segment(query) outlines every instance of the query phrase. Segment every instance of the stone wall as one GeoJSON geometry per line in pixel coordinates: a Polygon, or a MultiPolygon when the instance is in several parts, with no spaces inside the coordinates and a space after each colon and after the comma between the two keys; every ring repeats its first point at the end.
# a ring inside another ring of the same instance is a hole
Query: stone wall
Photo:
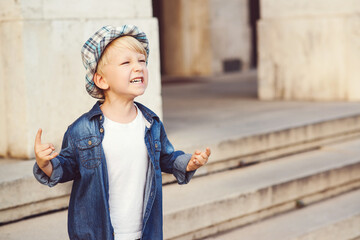
{"type": "Polygon", "coordinates": [[[261,19],[258,24],[259,84],[259,98],[266,100],[278,99],[291,100],[324,100],[328,101],[345,100],[360,100],[360,67],[360,34],[359,30],[360,24],[360,2],[355,0],[336,0],[332,1],[322,0],[313,1],[309,0],[298,1],[278,0],[261,0],[261,19]]]}
{"type": "Polygon", "coordinates": [[[151,1],[147,0],[134,1],[118,0],[91,1],[87,0],[74,1],[66,0],[59,1],[51,0],[44,1],[40,0],[5,0],[0,2],[0,115],[4,116],[0,120],[0,155],[9,157],[22,158],[34,158],[33,151],[34,138],[38,128],[43,128],[43,141],[55,143],[56,150],[60,149],[62,137],[68,125],[83,113],[89,110],[96,101],[88,95],[85,89],[85,70],[82,64],[80,51],[83,44],[94,32],[104,25],[111,25],[134,24],[140,27],[148,36],[150,42],[149,73],[150,82],[146,94],[137,100],[144,103],[162,116],[160,73],[158,35],[158,24],[156,19],[152,17],[152,10],[151,1]]]}

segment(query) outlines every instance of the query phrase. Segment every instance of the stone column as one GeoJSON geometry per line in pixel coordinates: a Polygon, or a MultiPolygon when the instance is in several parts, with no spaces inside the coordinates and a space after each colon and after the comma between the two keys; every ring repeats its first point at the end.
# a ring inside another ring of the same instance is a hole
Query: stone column
{"type": "Polygon", "coordinates": [[[90,109],[96,100],[90,97],[85,90],[85,70],[82,64],[80,51],[83,44],[94,32],[104,25],[111,25],[134,24],[140,27],[148,36],[150,42],[149,73],[150,82],[146,94],[137,100],[145,103],[162,117],[158,35],[158,24],[156,19],[152,17],[152,2],[148,0],[131,1],[121,0],[81,0],[77,1],[67,0],[58,1],[52,0],[2,0],[0,4],[0,98],[0,156],[29,159],[34,157],[33,152],[34,139],[38,128],[43,128],[43,142],[53,142],[58,152],[60,149],[62,137],[68,126],[79,116],[90,109]]]}
{"type": "Polygon", "coordinates": [[[234,71],[248,70],[250,66],[251,50],[251,31],[249,23],[249,8],[247,0],[226,0],[226,2],[219,0],[162,0],[162,23],[163,29],[162,34],[163,44],[163,71],[165,75],[180,76],[192,76],[201,75],[220,74],[226,71],[224,65],[234,65],[234,71]]]}
{"type": "Polygon", "coordinates": [[[258,91],[260,99],[269,100],[277,99],[290,100],[326,100],[335,101],[339,100],[356,101],[360,100],[360,31],[360,2],[356,0],[304,0],[300,1],[278,0],[261,0],[261,19],[258,23],[259,67],[259,86],[258,91]]]}
{"type": "Polygon", "coordinates": [[[163,64],[164,68],[164,73],[168,75],[182,76],[207,75],[211,73],[211,44],[209,28],[209,5],[208,0],[163,0],[162,3],[163,11],[162,16],[164,29],[163,30],[163,51],[164,60],[163,64]]]}

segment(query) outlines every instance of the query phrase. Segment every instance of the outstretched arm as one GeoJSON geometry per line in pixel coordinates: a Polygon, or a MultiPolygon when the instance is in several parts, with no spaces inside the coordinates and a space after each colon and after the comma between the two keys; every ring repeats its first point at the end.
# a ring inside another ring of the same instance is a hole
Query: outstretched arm
{"type": "Polygon", "coordinates": [[[197,151],[192,155],[190,154],[186,154],[182,151],[175,151],[172,145],[168,139],[163,125],[161,124],[161,128],[160,141],[161,139],[160,162],[161,169],[163,172],[172,173],[175,177],[179,184],[185,184],[189,182],[192,177],[195,173],[195,170],[202,166],[207,162],[210,155],[210,148],[207,148],[205,152],[197,151]]]}

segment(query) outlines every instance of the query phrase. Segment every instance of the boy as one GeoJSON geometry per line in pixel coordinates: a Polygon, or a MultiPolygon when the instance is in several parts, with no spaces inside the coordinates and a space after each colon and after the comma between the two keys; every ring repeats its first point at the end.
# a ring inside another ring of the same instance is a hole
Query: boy
{"type": "Polygon", "coordinates": [[[73,180],[68,213],[68,230],[70,239],[94,240],[121,239],[148,239],[155,240],[162,239],[162,184],[161,171],[174,174],[179,184],[185,184],[189,182],[196,170],[207,162],[211,150],[207,148],[205,152],[197,151],[192,155],[175,150],[167,138],[162,122],[153,112],[141,104],[134,102],[134,98],[144,93],[148,83],[147,61],[149,50],[147,36],[135,26],[125,25],[120,27],[105,26],[95,33],[82,47],[82,60],[87,71],[86,78],[86,89],[91,96],[100,99],[89,112],[84,114],[69,126],[64,136],[60,154],[56,153],[53,144],[41,144],[42,129],[38,131],[35,142],[35,150],[36,162],[34,166],[34,175],[38,181],[51,187],[59,183],[73,180]]]}

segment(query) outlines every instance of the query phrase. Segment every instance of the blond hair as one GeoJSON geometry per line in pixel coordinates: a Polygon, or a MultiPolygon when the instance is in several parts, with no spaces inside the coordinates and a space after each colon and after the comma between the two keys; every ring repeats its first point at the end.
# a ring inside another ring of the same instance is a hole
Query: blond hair
{"type": "Polygon", "coordinates": [[[96,73],[97,71],[100,75],[104,75],[102,70],[105,65],[109,63],[109,52],[113,49],[124,49],[124,48],[132,50],[141,54],[145,55],[145,59],[147,59],[147,55],[146,51],[144,47],[138,40],[131,36],[123,36],[114,40],[106,47],[99,60],[97,66],[97,68],[96,73]]]}

